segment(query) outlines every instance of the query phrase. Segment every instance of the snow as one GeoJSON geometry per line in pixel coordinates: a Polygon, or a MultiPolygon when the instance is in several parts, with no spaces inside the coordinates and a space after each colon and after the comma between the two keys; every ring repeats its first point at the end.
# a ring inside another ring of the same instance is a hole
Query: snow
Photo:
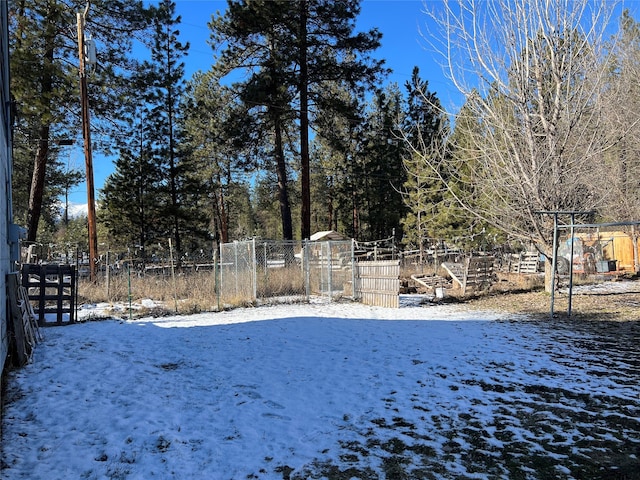
{"type": "MultiPolygon", "coordinates": [[[[493,312],[468,311],[458,305],[412,305],[397,309],[374,308],[354,303],[313,303],[269,306],[187,316],[94,321],[44,329],[45,341],[37,347],[32,363],[9,374],[3,418],[2,479],[162,479],[331,478],[328,472],[353,472],[352,478],[394,478],[393,469],[399,465],[418,476],[419,472],[434,472],[435,478],[508,478],[515,460],[525,458],[527,451],[548,457],[558,478],[570,478],[577,458],[589,457],[586,447],[574,445],[586,430],[571,420],[577,408],[579,420],[625,417],[615,433],[606,422],[589,433],[609,448],[633,449],[640,400],[637,381],[622,382],[617,376],[588,375],[601,352],[589,352],[567,338],[588,340],[586,331],[566,337],[563,328],[493,312]],[[603,412],[598,418],[594,404],[603,412]]],[[[536,464],[521,459],[520,478],[535,478],[536,464]]],[[[94,318],[105,305],[88,305],[81,317],[94,318]]]]}

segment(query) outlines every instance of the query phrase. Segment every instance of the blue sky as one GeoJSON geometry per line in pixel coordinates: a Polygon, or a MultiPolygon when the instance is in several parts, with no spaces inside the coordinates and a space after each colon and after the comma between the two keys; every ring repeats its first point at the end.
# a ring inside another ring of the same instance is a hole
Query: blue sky
{"type": "MultiPolygon", "coordinates": [[[[422,35],[435,34],[434,27],[424,9],[438,8],[439,0],[363,0],[361,4],[361,12],[356,28],[360,32],[376,27],[383,33],[382,47],[372,54],[377,59],[385,59],[387,67],[391,68],[393,72],[384,83],[396,82],[402,89],[405,82],[409,79],[414,66],[419,66],[421,78],[428,80],[430,90],[437,94],[443,106],[450,112],[457,112],[463,100],[443,74],[439,63],[441,59],[429,48],[428,43],[422,35]]],[[[176,0],[176,13],[182,17],[180,29],[182,41],[190,43],[190,51],[185,61],[187,80],[198,70],[207,71],[213,62],[213,52],[207,42],[209,35],[207,24],[213,14],[226,8],[227,0],[176,0]]],[[[105,179],[114,169],[112,161],[100,155],[94,155],[94,174],[97,197],[105,179]]],[[[70,203],[86,204],[86,187],[83,182],[70,193],[70,203]]],[[[71,166],[84,171],[84,158],[81,150],[70,152],[69,161],[71,166]]],[[[640,6],[640,0],[625,0],[622,6],[631,10],[633,16],[637,19],[640,6]]],[[[94,143],[99,142],[100,138],[94,138],[94,143]]]]}
{"type": "MultiPolygon", "coordinates": [[[[428,30],[427,17],[423,12],[425,7],[421,0],[363,0],[361,4],[361,13],[356,28],[360,32],[376,27],[383,33],[382,46],[374,53],[374,57],[385,59],[388,67],[394,70],[389,80],[402,84],[409,79],[414,65],[420,65],[423,78],[434,78],[429,82],[435,90],[447,88],[441,73],[441,69],[433,60],[433,56],[425,47],[425,41],[421,39],[419,31],[428,30]]],[[[226,7],[226,0],[177,0],[177,12],[182,16],[181,37],[191,43],[190,53],[186,64],[188,78],[197,70],[207,70],[211,64],[212,53],[207,41],[209,34],[207,23],[213,13],[226,7]]]]}
{"type": "MultiPolygon", "coordinates": [[[[430,89],[436,92],[445,106],[455,109],[455,94],[449,94],[452,90],[432,52],[427,49],[427,45],[419,32],[429,32],[428,16],[424,13],[425,5],[421,0],[363,0],[361,4],[361,12],[356,28],[360,32],[376,27],[383,33],[382,46],[372,55],[376,58],[385,59],[387,67],[394,71],[384,83],[396,82],[402,89],[405,82],[410,79],[411,73],[415,65],[420,67],[421,78],[429,80],[430,89]]],[[[198,70],[207,71],[213,62],[213,52],[207,42],[209,35],[207,24],[213,14],[226,8],[227,0],[176,0],[176,13],[182,17],[180,40],[190,43],[189,56],[185,59],[187,80],[198,70]]],[[[114,169],[112,160],[96,153],[94,159],[94,180],[97,198],[105,179],[114,169]]],[[[69,201],[74,204],[86,204],[86,183],[80,183],[70,194],[69,201]]],[[[84,171],[84,157],[81,149],[70,151],[69,158],[70,166],[84,171]]],[[[100,142],[100,138],[92,138],[94,143],[100,142]]]]}

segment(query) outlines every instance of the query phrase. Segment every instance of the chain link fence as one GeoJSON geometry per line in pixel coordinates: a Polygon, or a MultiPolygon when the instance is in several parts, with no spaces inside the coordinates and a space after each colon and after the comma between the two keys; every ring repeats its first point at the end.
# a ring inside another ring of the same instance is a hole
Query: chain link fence
{"type": "Polygon", "coordinates": [[[353,296],[354,272],[354,245],[352,241],[324,241],[322,242],[306,242],[304,250],[304,268],[308,295],[318,295],[330,298],[345,296],[353,296]]]}
{"type": "Polygon", "coordinates": [[[253,240],[220,245],[220,272],[219,285],[220,299],[223,304],[240,304],[258,301],[263,303],[307,300],[312,296],[321,296],[329,298],[344,296],[352,296],[353,274],[353,246],[351,241],[295,242],[256,241],[253,240]]]}

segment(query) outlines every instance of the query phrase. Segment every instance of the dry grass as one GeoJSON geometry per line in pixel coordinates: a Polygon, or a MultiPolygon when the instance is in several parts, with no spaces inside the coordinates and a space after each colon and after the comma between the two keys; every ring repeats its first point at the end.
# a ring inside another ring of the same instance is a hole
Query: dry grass
{"type": "MultiPolygon", "coordinates": [[[[78,283],[79,303],[109,303],[113,304],[130,302],[138,304],[146,298],[163,305],[152,312],[144,308],[137,308],[137,315],[148,314],[160,315],[173,313],[188,314],[232,308],[250,305],[253,295],[252,276],[241,273],[230,280],[231,287],[222,289],[220,294],[217,285],[218,280],[211,271],[176,274],[175,279],[170,276],[152,275],[139,276],[132,273],[131,277],[124,275],[111,276],[108,283],[104,277],[95,283],[83,279],[78,283]],[[240,288],[235,288],[236,282],[240,288]]],[[[267,298],[300,296],[305,294],[302,272],[298,266],[289,268],[270,269],[257,275],[257,296],[262,299],[267,298]]]]}
{"type": "MultiPolygon", "coordinates": [[[[176,275],[175,281],[170,277],[132,275],[130,279],[125,275],[115,276],[110,279],[108,290],[104,279],[95,284],[85,280],[79,282],[79,303],[128,303],[131,291],[131,302],[138,303],[144,299],[150,299],[163,305],[151,312],[147,309],[139,309],[138,314],[150,314],[159,315],[173,313],[187,314],[218,310],[250,305],[250,300],[240,294],[224,291],[220,296],[217,291],[215,275],[211,272],[196,272],[185,275],[176,275]]],[[[462,302],[472,310],[490,310],[528,315],[540,318],[549,318],[551,297],[544,290],[542,275],[524,275],[499,273],[497,281],[489,291],[462,297],[460,290],[448,287],[445,302],[462,302]]],[[[636,292],[574,294],[572,298],[572,319],[640,320],[640,283],[636,292]]],[[[257,298],[284,298],[304,296],[304,280],[300,267],[270,269],[257,275],[257,298]]],[[[554,311],[557,317],[565,317],[568,309],[568,294],[557,292],[554,297],[554,311]]],[[[406,270],[402,272],[403,278],[408,279],[412,273],[443,273],[422,269],[414,272],[406,270]]],[[[576,284],[587,283],[588,279],[576,278],[576,284]]]]}
{"type": "MultiPolygon", "coordinates": [[[[594,292],[574,293],[571,298],[571,318],[577,320],[640,321],[640,282],[634,291],[624,292],[594,292]]],[[[530,288],[496,289],[484,295],[476,296],[463,300],[471,309],[486,310],[492,310],[517,314],[523,314],[542,319],[550,319],[551,309],[551,295],[543,290],[543,285],[530,288]]],[[[569,297],[565,290],[562,292],[556,292],[554,296],[554,318],[568,318],[569,297]]]]}
{"type": "Polygon", "coordinates": [[[110,279],[109,284],[104,280],[95,283],[85,280],[79,282],[79,303],[126,303],[130,300],[135,303],[139,303],[142,299],[151,299],[165,305],[166,310],[172,312],[176,311],[185,314],[218,310],[219,301],[215,286],[216,281],[211,271],[186,275],[177,275],[174,281],[171,277],[153,276],[129,276],[123,275],[115,276],[110,279]]]}
{"type": "Polygon", "coordinates": [[[304,295],[304,281],[302,269],[298,266],[265,269],[257,275],[257,280],[258,286],[257,293],[260,298],[279,297],[294,295],[304,295]]]}

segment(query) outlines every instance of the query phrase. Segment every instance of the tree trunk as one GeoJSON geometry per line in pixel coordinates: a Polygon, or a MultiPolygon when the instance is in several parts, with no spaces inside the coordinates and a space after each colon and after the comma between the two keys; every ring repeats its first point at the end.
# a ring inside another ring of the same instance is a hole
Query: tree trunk
{"type": "Polygon", "coordinates": [[[275,144],[277,163],[278,195],[280,206],[282,222],[283,236],[283,240],[293,240],[292,218],[288,192],[287,179],[286,164],[284,156],[282,137],[282,128],[280,122],[280,118],[276,112],[274,120],[275,144]]]}
{"type": "Polygon", "coordinates": [[[301,166],[301,193],[302,197],[301,212],[301,239],[309,239],[311,235],[311,207],[310,184],[309,136],[308,99],[307,30],[307,0],[301,0],[299,4],[300,12],[299,57],[300,64],[299,81],[300,105],[300,144],[301,166]]]}
{"type": "Polygon", "coordinates": [[[359,234],[359,215],[356,192],[354,187],[354,189],[352,192],[352,238],[358,238],[359,234]]]}
{"type": "MultiPolygon", "coordinates": [[[[46,175],[46,168],[49,150],[49,143],[50,123],[47,122],[40,125],[38,132],[38,146],[36,151],[29,200],[27,223],[27,241],[34,242],[37,237],[38,226],[42,210],[42,205],[46,175]]],[[[41,95],[47,100],[45,105],[44,111],[50,111],[51,95],[53,88],[53,80],[48,68],[45,70],[42,76],[41,87],[41,95]]],[[[51,34],[44,40],[47,47],[45,51],[45,65],[52,65],[54,58],[54,47],[53,34],[51,34]]],[[[44,30],[49,33],[52,30],[48,28],[44,30]]]]}
{"type": "Polygon", "coordinates": [[[334,211],[334,204],[333,195],[334,191],[333,186],[333,177],[329,177],[328,179],[330,183],[329,189],[327,193],[327,207],[328,211],[327,213],[328,217],[327,222],[328,230],[337,230],[337,222],[335,218],[334,211]]]}
{"type": "MultiPolygon", "coordinates": [[[[179,204],[178,199],[177,175],[175,152],[174,125],[174,114],[173,110],[174,100],[173,90],[170,85],[167,90],[167,94],[166,103],[168,107],[168,116],[169,156],[170,187],[173,235],[175,243],[175,248],[178,253],[177,257],[180,258],[182,250],[180,230],[179,220],[180,220],[179,204]]],[[[172,76],[170,56],[170,52],[167,48],[167,69],[168,67],[167,78],[172,76]]]]}
{"type": "Polygon", "coordinates": [[[50,126],[47,124],[41,126],[38,132],[39,136],[38,147],[36,151],[29,200],[27,224],[27,241],[32,242],[36,242],[39,220],[41,215],[43,195],[46,175],[46,169],[49,147],[49,134],[50,126]]]}
{"type": "Polygon", "coordinates": [[[544,272],[545,276],[544,278],[545,292],[550,293],[552,292],[553,284],[553,272],[552,257],[549,257],[545,263],[545,268],[544,272]]]}
{"type": "Polygon", "coordinates": [[[146,248],[147,244],[146,225],[146,196],[147,182],[145,169],[143,164],[145,156],[144,145],[144,119],[141,112],[140,117],[139,144],[139,153],[137,186],[139,222],[138,226],[139,232],[139,243],[142,249],[143,268],[146,264],[146,248]]]}
{"type": "Polygon", "coordinates": [[[226,211],[224,197],[221,186],[219,190],[216,194],[216,204],[218,215],[219,220],[220,240],[221,243],[229,243],[229,223],[228,214],[226,211]]]}

